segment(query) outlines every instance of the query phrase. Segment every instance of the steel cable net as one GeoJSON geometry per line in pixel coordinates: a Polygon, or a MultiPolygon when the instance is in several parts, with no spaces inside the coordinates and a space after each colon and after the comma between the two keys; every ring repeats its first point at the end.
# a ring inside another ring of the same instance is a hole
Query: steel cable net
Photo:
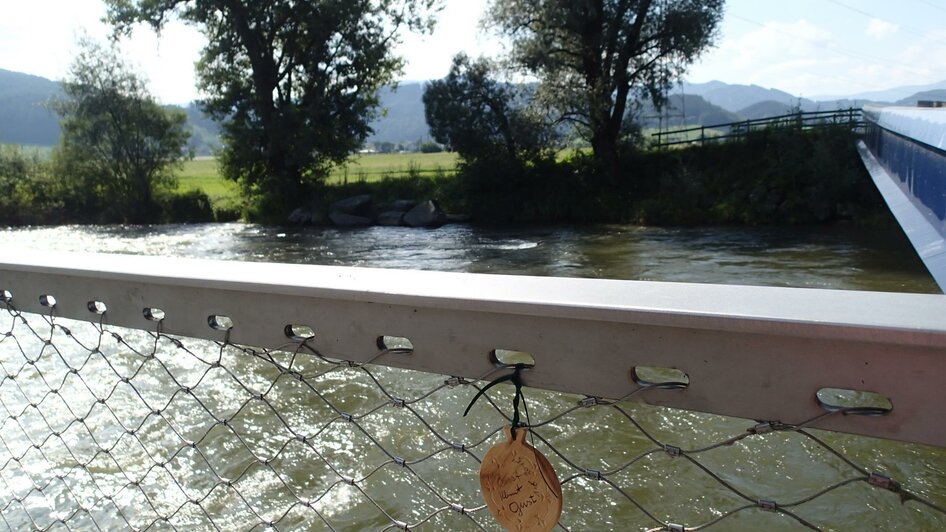
{"type": "MultiPolygon", "coordinates": [[[[510,422],[512,386],[493,387],[463,419],[463,410],[485,381],[510,371],[501,367],[472,380],[385,367],[391,357],[411,356],[402,349],[379,350],[364,364],[324,358],[302,337],[271,349],[232,345],[223,329],[217,342],[175,337],[162,333],[159,320],[150,331],[110,327],[105,313],[88,322],[60,319],[51,305],[49,315],[20,313],[9,297],[0,324],[0,520],[10,529],[291,529],[358,530],[371,529],[498,530],[479,492],[478,468],[485,452],[503,438],[502,428],[510,422]]],[[[568,530],[656,529],[660,530],[731,529],[941,529],[946,527],[946,453],[939,449],[811,430],[801,424],[763,423],[650,406],[628,400],[648,393],[629,380],[628,396],[615,401],[525,388],[534,445],[550,459],[563,485],[564,509],[558,528],[568,530]]]]}

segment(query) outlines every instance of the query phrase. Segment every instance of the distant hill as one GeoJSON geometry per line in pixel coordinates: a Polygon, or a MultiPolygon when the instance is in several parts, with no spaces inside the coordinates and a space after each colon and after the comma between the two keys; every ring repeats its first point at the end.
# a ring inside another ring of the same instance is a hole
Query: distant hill
{"type": "MultiPolygon", "coordinates": [[[[220,136],[220,128],[219,124],[208,117],[202,112],[198,108],[197,104],[192,102],[185,107],[183,109],[188,118],[187,127],[191,134],[188,147],[193,150],[196,155],[209,155],[213,154],[219,150],[221,146],[220,136]]],[[[181,108],[177,106],[170,107],[181,108]]]]}
{"type": "Polygon", "coordinates": [[[381,89],[379,96],[381,103],[380,116],[369,125],[375,132],[367,138],[367,143],[378,142],[404,143],[430,139],[429,129],[426,123],[422,99],[424,84],[417,82],[401,83],[396,90],[386,87],[381,89]]]}
{"type": "Polygon", "coordinates": [[[758,103],[769,101],[777,102],[790,106],[798,104],[801,99],[786,92],[776,89],[768,89],[755,85],[728,84],[717,81],[699,84],[683,83],[682,88],[676,91],[685,94],[695,94],[701,96],[707,101],[728,111],[735,112],[758,103]]]}
{"type": "Polygon", "coordinates": [[[946,101],[946,89],[933,89],[935,90],[930,90],[919,92],[896,102],[899,105],[904,105],[915,106],[919,100],[946,101]]]}
{"type": "Polygon", "coordinates": [[[651,128],[662,127],[671,127],[689,125],[710,125],[726,123],[740,120],[741,117],[720,107],[708,102],[700,96],[692,94],[671,94],[663,109],[659,112],[649,102],[636,114],[636,118],[641,125],[651,128]]]}
{"type": "Polygon", "coordinates": [[[58,118],[46,106],[47,102],[61,93],[57,83],[41,77],[0,69],[0,143],[48,146],[55,144],[59,136],[58,118]]]}
{"type": "MultiPolygon", "coordinates": [[[[62,95],[59,83],[41,77],[0,69],[0,144],[16,144],[46,146],[52,146],[58,143],[60,132],[58,117],[48,107],[49,101],[62,95]]],[[[205,117],[193,103],[183,109],[188,117],[187,127],[193,134],[189,145],[199,155],[208,155],[220,146],[218,124],[205,117]]],[[[174,108],[181,108],[177,106],[168,106],[174,108]]]]}
{"type": "MultiPolygon", "coordinates": [[[[51,147],[57,143],[60,133],[57,116],[46,107],[47,102],[61,94],[59,84],[46,78],[0,69],[0,144],[25,144],[51,147]]],[[[384,115],[372,122],[371,126],[375,131],[367,141],[405,143],[430,139],[429,130],[425,121],[422,101],[423,83],[403,83],[396,91],[386,88],[381,91],[381,110],[384,115]]],[[[191,103],[183,108],[188,118],[188,128],[192,133],[190,147],[199,155],[210,155],[220,147],[219,125],[204,115],[195,104],[191,103]]]]}
{"type": "Polygon", "coordinates": [[[792,113],[796,108],[788,104],[776,101],[768,100],[756,103],[739,110],[737,114],[744,119],[756,119],[769,118],[792,113]]]}
{"type": "MultiPolygon", "coordinates": [[[[863,92],[849,95],[840,96],[840,98],[863,100],[881,103],[892,103],[907,99],[912,95],[921,92],[942,89],[946,89],[946,79],[935,83],[920,85],[905,85],[883,90],[863,92]]],[[[818,99],[839,99],[838,95],[829,97],[826,96],[818,99]]]]}
{"type": "MultiPolygon", "coordinates": [[[[711,81],[706,83],[684,83],[672,92],[667,106],[659,113],[647,103],[635,114],[636,120],[646,127],[693,125],[709,125],[786,114],[797,108],[806,111],[843,109],[862,106],[866,101],[915,105],[918,99],[946,100],[946,81],[935,84],[897,87],[887,90],[819,100],[800,98],[778,89],[711,81]]],[[[0,69],[0,143],[29,144],[50,147],[58,142],[59,130],[57,117],[45,107],[48,100],[62,93],[56,82],[40,77],[0,69]]],[[[390,142],[396,144],[411,144],[417,141],[430,139],[429,129],[425,121],[422,98],[424,86],[423,82],[404,82],[395,90],[385,88],[381,90],[379,116],[369,124],[374,131],[367,139],[368,143],[390,142]]],[[[209,119],[192,103],[184,108],[192,135],[190,146],[199,156],[211,154],[220,148],[219,125],[209,119]]]]}

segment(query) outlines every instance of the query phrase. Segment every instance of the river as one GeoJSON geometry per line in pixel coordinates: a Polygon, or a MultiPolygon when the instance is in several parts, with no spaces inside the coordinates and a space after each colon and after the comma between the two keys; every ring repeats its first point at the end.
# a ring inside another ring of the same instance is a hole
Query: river
{"type": "MultiPolygon", "coordinates": [[[[443,376],[375,367],[371,376],[352,367],[326,373],[323,361],[301,360],[320,393],[315,394],[247,353],[208,342],[187,342],[188,352],[165,344],[154,358],[146,355],[153,340],[144,332],[123,331],[119,344],[90,324],[68,322],[70,337],[58,337],[55,351],[42,347],[43,319],[32,319],[40,337],[2,312],[0,329],[16,333],[0,340],[0,364],[17,378],[0,381],[0,401],[8,413],[26,412],[1,424],[0,439],[10,453],[26,457],[14,465],[0,455],[0,505],[19,495],[27,502],[4,505],[3,521],[13,529],[52,526],[74,500],[100,502],[98,511],[74,516],[70,528],[126,528],[130,525],[165,527],[155,516],[174,512],[170,523],[180,529],[240,529],[273,518],[281,529],[329,529],[320,518],[297,501],[300,493],[338,530],[383,529],[390,523],[364,493],[381,500],[385,510],[408,522],[420,521],[445,504],[399,467],[375,467],[389,459],[357,431],[329,421],[338,415],[326,407],[326,398],[348,412],[366,412],[357,422],[399,457],[422,458],[410,471],[470,508],[481,503],[475,461],[462,453],[428,454],[444,444],[430,436],[428,422],[456,441],[478,441],[502,420],[482,400],[467,419],[460,416],[472,393],[467,387],[442,388],[443,376]],[[313,455],[314,450],[360,482],[358,489],[338,482],[338,475],[313,455]],[[426,397],[407,409],[391,409],[389,392],[401,397],[426,397]],[[319,435],[308,449],[285,432],[288,426],[298,433],[319,435]],[[29,346],[43,354],[36,364],[23,365],[21,346],[29,346]],[[55,436],[45,440],[42,454],[29,450],[51,430],[62,433],[63,449],[55,436]],[[273,470],[260,466],[260,457],[275,455],[273,470]],[[69,406],[54,408],[49,388],[69,406]],[[70,376],[68,367],[82,367],[83,380],[70,376]],[[104,492],[114,492],[114,506],[98,498],[104,492]],[[32,414],[30,403],[44,406],[43,416],[32,414]],[[102,346],[103,357],[79,346],[102,346]],[[108,407],[97,406],[96,398],[109,395],[108,407]],[[41,494],[29,488],[49,479],[41,494]],[[226,372],[210,363],[220,356],[226,372]],[[201,508],[217,516],[211,525],[201,508]],[[247,387],[266,397],[255,401],[247,387]],[[220,478],[236,479],[231,489],[220,478]],[[79,423],[77,412],[91,412],[79,423]]],[[[239,260],[495,273],[933,293],[940,292],[898,230],[872,230],[844,225],[795,228],[646,228],[624,225],[498,229],[455,225],[433,230],[376,227],[364,229],[278,228],[244,224],[133,226],[79,226],[0,230],[0,249],[11,254],[19,247],[239,260]]],[[[737,489],[786,502],[802,499],[855,474],[850,466],[798,434],[774,435],[695,455],[737,489]]],[[[689,462],[660,452],[615,472],[610,478],[660,518],[693,525],[706,522],[746,503],[689,462]]],[[[859,481],[791,509],[824,529],[946,529],[946,516],[859,481]]],[[[595,470],[622,468],[630,458],[655,446],[624,418],[610,410],[580,409],[537,430],[571,459],[595,470]]],[[[821,432],[822,439],[868,470],[884,472],[935,504],[946,505],[946,450],[821,432]]],[[[655,525],[615,489],[578,477],[566,485],[562,523],[571,530],[643,529],[655,525]]],[[[744,432],[750,422],[628,403],[625,411],[663,440],[692,449],[744,432]]],[[[800,523],[783,515],[751,509],[724,520],[717,530],[796,530],[800,523]]],[[[576,397],[525,389],[534,421],[573,408],[576,397]]],[[[476,524],[449,511],[432,517],[420,530],[495,529],[485,510],[476,514],[476,524]]],[[[568,463],[539,443],[561,476],[575,474],[568,463]]],[[[512,397],[506,389],[491,394],[506,410],[512,397]]],[[[494,434],[487,444],[474,448],[479,457],[499,437],[494,434]]]]}
{"type": "Polygon", "coordinates": [[[712,227],[708,228],[656,228],[621,225],[570,227],[477,228],[465,225],[450,225],[434,230],[384,227],[344,230],[327,228],[283,228],[241,224],[187,224],[154,226],[70,226],[8,229],[0,232],[0,244],[5,250],[16,247],[257,261],[548,276],[581,277],[908,292],[940,293],[937,287],[899,229],[875,229],[844,225],[777,228],[712,227]]]}

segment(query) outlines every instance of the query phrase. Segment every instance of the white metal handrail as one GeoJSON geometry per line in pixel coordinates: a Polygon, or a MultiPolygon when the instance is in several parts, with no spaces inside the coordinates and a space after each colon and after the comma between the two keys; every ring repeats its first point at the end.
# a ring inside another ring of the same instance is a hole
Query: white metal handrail
{"type": "Polygon", "coordinates": [[[221,333],[207,325],[209,316],[227,316],[234,322],[229,341],[249,345],[277,345],[285,340],[286,325],[309,325],[317,335],[309,342],[325,355],[357,361],[384,334],[411,339],[413,354],[385,359],[388,365],[469,378],[480,376],[494,364],[489,354],[496,348],[532,353],[537,364],[523,375],[527,386],[599,397],[622,397],[632,390],[631,368],[642,366],[679,368],[690,376],[687,389],[651,390],[643,399],[653,404],[760,420],[802,421],[823,412],[814,395],[822,387],[878,392],[892,400],[893,410],[881,417],[831,416],[814,423],[814,427],[946,447],[946,429],[941,422],[946,395],[940,381],[946,370],[946,296],[740,286],[468,274],[179,259],[132,256],[6,250],[0,262],[0,286],[23,312],[49,313],[40,296],[54,296],[56,316],[88,320],[90,300],[105,303],[109,324],[135,328],[152,327],[142,310],[163,309],[162,329],[166,333],[217,340],[221,333]]]}

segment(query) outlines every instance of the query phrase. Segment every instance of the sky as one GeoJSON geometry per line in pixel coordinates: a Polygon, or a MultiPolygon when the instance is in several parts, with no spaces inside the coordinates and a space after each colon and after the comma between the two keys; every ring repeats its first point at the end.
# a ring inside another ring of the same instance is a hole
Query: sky
{"type": "MultiPolygon", "coordinates": [[[[919,85],[946,81],[946,0],[728,0],[716,45],[691,66],[685,78],[690,82],[722,81],[728,83],[755,84],[810,98],[847,95],[905,85],[919,85]]],[[[106,11],[101,0],[0,0],[0,68],[32,74],[58,80],[65,76],[81,36],[104,40],[110,31],[100,20],[106,11]]],[[[402,80],[426,80],[446,76],[452,56],[461,51],[473,56],[502,54],[501,42],[478,24],[489,0],[446,0],[434,34],[424,37],[406,35],[397,51],[408,60],[402,80]]],[[[126,57],[149,79],[151,91],[164,103],[185,103],[199,97],[194,83],[194,65],[205,40],[195,28],[172,22],[159,37],[146,28],[137,29],[131,38],[121,41],[126,57]]]]}

